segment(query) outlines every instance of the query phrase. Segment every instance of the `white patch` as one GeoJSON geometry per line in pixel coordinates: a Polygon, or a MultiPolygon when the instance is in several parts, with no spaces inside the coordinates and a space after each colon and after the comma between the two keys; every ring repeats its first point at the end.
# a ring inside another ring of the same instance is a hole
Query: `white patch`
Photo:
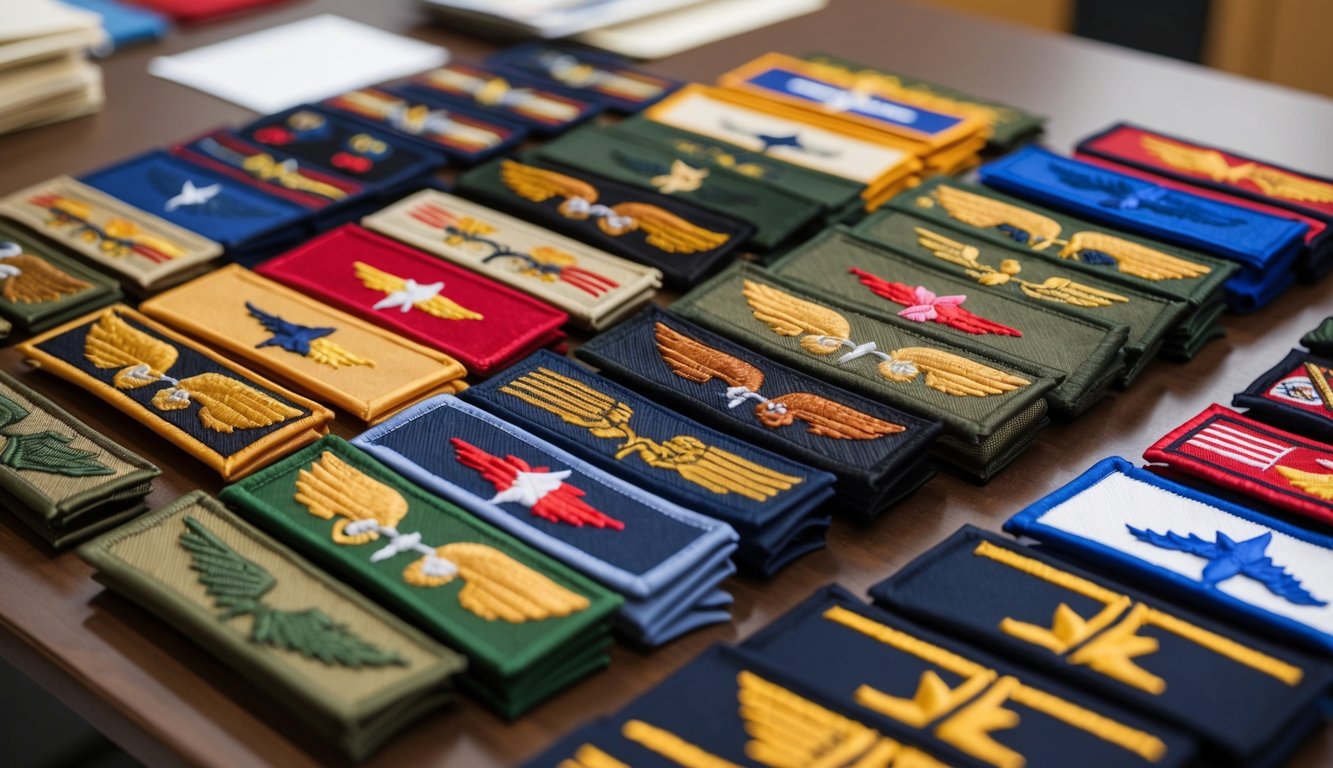
{"type": "MultiPolygon", "coordinates": [[[[1286,569],[1304,588],[1320,600],[1333,602],[1333,551],[1233,515],[1217,508],[1115,472],[1077,495],[1043,513],[1035,522],[1103,545],[1130,556],[1198,581],[1209,560],[1192,554],[1164,549],[1135,538],[1126,526],[1161,533],[1192,534],[1212,542],[1220,532],[1239,542],[1272,532],[1272,540],[1265,552],[1275,565],[1286,569]]],[[[1239,574],[1218,584],[1217,589],[1239,600],[1327,634],[1333,634],[1333,605],[1319,606],[1296,605],[1268,591],[1262,583],[1239,574]]]]}

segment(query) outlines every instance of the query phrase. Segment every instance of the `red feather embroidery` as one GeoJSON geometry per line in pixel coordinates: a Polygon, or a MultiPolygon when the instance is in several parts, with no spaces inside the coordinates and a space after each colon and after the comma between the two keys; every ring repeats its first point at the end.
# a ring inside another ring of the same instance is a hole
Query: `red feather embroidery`
{"type": "Polygon", "coordinates": [[[497,489],[497,495],[489,500],[493,503],[511,502],[527,506],[534,515],[553,523],[563,523],[579,527],[586,525],[598,528],[610,528],[618,531],[624,529],[624,523],[593,508],[582,499],[585,492],[563,481],[571,472],[552,472],[546,467],[532,467],[525,461],[512,455],[501,458],[491,454],[458,438],[452,438],[451,443],[461,464],[477,471],[497,489]]]}
{"type": "Polygon", "coordinates": [[[891,282],[872,274],[856,268],[850,268],[850,272],[858,277],[862,284],[877,295],[906,307],[897,316],[920,323],[931,321],[974,335],[992,334],[1018,337],[1023,335],[1019,330],[975,315],[961,306],[966,299],[966,295],[938,296],[921,285],[913,288],[903,283],[891,282]]]}

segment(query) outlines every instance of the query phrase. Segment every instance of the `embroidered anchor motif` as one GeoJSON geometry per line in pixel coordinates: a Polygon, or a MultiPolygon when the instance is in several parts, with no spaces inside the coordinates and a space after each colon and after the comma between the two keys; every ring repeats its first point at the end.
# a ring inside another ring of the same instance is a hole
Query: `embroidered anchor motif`
{"type": "Polygon", "coordinates": [[[136,254],[153,263],[161,263],[184,256],[186,252],[171,241],[141,232],[140,226],[131,220],[110,216],[102,227],[93,222],[97,212],[93,205],[85,201],[51,194],[29,198],[28,203],[46,211],[48,216],[46,226],[58,229],[69,227],[71,238],[99,244],[99,250],[111,257],[118,258],[136,254]]]}
{"type": "Polygon", "coordinates": [[[578,527],[609,528],[618,531],[623,530],[624,523],[592,507],[583,500],[584,491],[564,481],[572,475],[572,470],[553,471],[546,467],[533,467],[524,460],[512,455],[501,458],[457,438],[449,440],[454,448],[458,462],[476,471],[496,488],[497,492],[489,501],[494,504],[515,503],[530,509],[534,515],[553,523],[562,523],[578,527]]]}
{"type": "Polygon", "coordinates": [[[608,206],[597,203],[598,190],[590,184],[567,175],[506,160],[501,162],[501,181],[512,191],[524,198],[539,203],[557,197],[563,199],[557,210],[561,216],[574,220],[596,219],[598,228],[605,234],[615,237],[639,230],[644,231],[646,243],[668,253],[688,254],[712,250],[731,240],[730,235],[712,231],[696,225],[658,206],[644,203],[626,202],[608,206]]]}
{"type": "Polygon", "coordinates": [[[257,350],[272,346],[309,358],[316,363],[334,368],[353,366],[375,367],[374,361],[355,355],[336,343],[325,338],[338,330],[331,327],[309,327],[290,322],[261,310],[251,303],[246,301],[245,305],[249,313],[273,336],[255,346],[257,350]]]}
{"type": "Polygon", "coordinates": [[[495,228],[467,217],[457,217],[440,206],[427,203],[412,209],[409,215],[430,227],[444,230],[445,242],[452,245],[477,245],[492,251],[480,260],[485,264],[500,259],[516,260],[519,273],[548,283],[559,281],[594,297],[600,296],[618,287],[620,283],[578,266],[576,256],[553,246],[538,246],[525,253],[513,249],[507,245],[482,236],[495,232],[495,228]]]}
{"type": "Polygon", "coordinates": [[[788,148],[801,153],[819,157],[830,158],[840,156],[840,152],[833,148],[812,147],[805,144],[798,133],[783,136],[764,133],[759,131],[750,130],[724,119],[721,124],[722,129],[758,140],[763,144],[761,151],[767,152],[775,148],[788,148]]]}
{"type": "Polygon", "coordinates": [[[1126,525],[1129,532],[1136,538],[1159,548],[1196,555],[1209,561],[1202,571],[1201,581],[1204,586],[1212,588],[1235,576],[1245,576],[1258,582],[1274,595],[1296,605],[1325,606],[1329,603],[1315,597],[1302,586],[1299,580],[1282,567],[1276,565],[1265,553],[1272,540],[1272,533],[1268,532],[1247,540],[1237,542],[1220,532],[1216,532],[1216,541],[1209,542],[1192,533],[1185,537],[1170,531],[1160,534],[1150,530],[1142,530],[1126,525]]]}
{"type": "Polygon", "coordinates": [[[887,353],[879,350],[875,342],[856,343],[848,337],[851,332],[850,323],[838,312],[797,298],[774,288],[747,280],[742,290],[757,319],[765,323],[778,335],[789,337],[801,335],[800,347],[809,354],[826,357],[847,348],[851,349],[832,362],[836,365],[845,365],[867,356],[879,361],[875,368],[882,379],[892,382],[912,382],[924,373],[926,386],[949,395],[984,397],[1013,391],[1028,385],[1029,381],[955,354],[925,347],[904,347],[887,353]]]}
{"type": "Polygon", "coordinates": [[[294,499],[319,519],[335,520],[330,537],[339,545],[358,546],[383,538],[387,542],[369,557],[371,563],[383,562],[404,553],[420,555],[401,573],[405,583],[426,589],[445,585],[460,577],[464,583],[457,596],[461,607],[488,621],[501,620],[516,624],[575,614],[590,606],[587,598],[570,591],[491,546],[469,542],[457,542],[433,548],[424,544],[421,532],[401,532],[398,527],[410,510],[407,500],[393,488],[378,481],[326,450],[310,467],[299,471],[294,499]]]}
{"type": "Polygon", "coordinates": [[[757,502],[763,502],[799,484],[804,478],[786,475],[705,443],[694,436],[680,435],[661,442],[637,434],[629,424],[634,414],[631,407],[583,383],[545,368],[538,368],[511,381],[498,390],[559,417],[564,422],[586,430],[595,437],[622,441],[614,454],[618,461],[634,454],[650,467],[676,473],[683,479],[720,495],[734,493],[757,502]]]}
{"type": "Polygon", "coordinates": [[[194,518],[187,517],[182,520],[186,529],[178,542],[191,556],[191,567],[215,607],[224,611],[216,617],[223,623],[239,617],[251,617],[249,640],[254,644],[297,653],[308,659],[316,659],[327,665],[355,669],[393,665],[406,666],[408,662],[395,652],[382,650],[359,636],[347,625],[338,623],[317,608],[294,611],[278,609],[265,603],[264,597],[279,583],[268,571],[235,551],[194,518]]]}
{"type": "Polygon", "coordinates": [[[656,346],[662,359],[675,374],[687,380],[704,384],[716,378],[727,385],[722,395],[731,410],[751,401],[755,402],[753,413],[759,422],[772,430],[801,421],[805,424],[809,433],[835,439],[869,440],[905,431],[905,426],[878,419],[858,410],[811,393],[799,392],[769,398],[758,393],[766,378],[760,369],[741,359],[686,336],[658,321],[655,325],[656,346]]]}
{"type": "Polygon", "coordinates": [[[1067,186],[1078,189],[1100,192],[1104,198],[1097,203],[1103,207],[1124,211],[1144,210],[1171,218],[1222,228],[1245,224],[1244,219],[1213,214],[1206,207],[1183,198],[1177,193],[1167,188],[1150,184],[1139,188],[1125,180],[1076,170],[1057,163],[1052,162],[1047,164],[1048,169],[1067,186]]]}
{"type": "Polygon", "coordinates": [[[1014,241],[1035,251],[1043,251],[1052,245],[1064,246],[1057,254],[1062,259],[1078,261],[1097,266],[1115,266],[1120,272],[1153,281],[1196,278],[1211,273],[1210,267],[1180,258],[1103,232],[1081,231],[1075,233],[1067,240],[1061,240],[1062,226],[1054,219],[1005,202],[941,184],[927,197],[917,198],[917,206],[928,208],[938,203],[951,218],[981,229],[994,228],[1006,234],[1014,241]]]}
{"type": "Polygon", "coordinates": [[[265,427],[302,415],[302,411],[223,373],[208,372],[177,380],[166,373],[175,363],[179,353],[175,347],[129,325],[115,310],[111,309],[104,312],[89,330],[85,342],[85,358],[98,369],[118,369],[111,381],[116,389],[133,389],[161,382],[170,386],[155,393],[150,402],[162,412],[186,409],[196,402],[200,405],[199,420],[205,428],[228,435],[235,430],[265,427]]]}
{"type": "Polygon", "coordinates": [[[876,295],[907,307],[898,312],[898,316],[919,323],[934,322],[974,335],[985,335],[992,334],[1018,337],[1023,335],[1017,329],[977,316],[961,306],[966,300],[966,295],[939,296],[923,286],[911,287],[902,283],[888,281],[875,275],[852,267],[849,272],[857,276],[862,284],[876,295]]]}
{"type": "Polygon", "coordinates": [[[0,395],[0,438],[4,440],[0,453],[0,464],[15,470],[24,470],[55,474],[72,477],[96,476],[114,474],[114,470],[101,463],[96,452],[68,447],[75,438],[52,431],[25,434],[13,432],[10,428],[27,418],[31,412],[7,396],[0,395]]]}
{"type": "Polygon", "coordinates": [[[1216,150],[1186,146],[1149,135],[1142,135],[1140,143],[1145,150],[1169,166],[1188,173],[1205,176],[1214,181],[1237,186],[1246,181],[1259,188],[1264,195],[1302,202],[1333,203],[1333,185],[1299,176],[1252,162],[1245,162],[1232,167],[1224,155],[1216,150]]]}
{"type": "Polygon", "coordinates": [[[998,269],[979,262],[981,251],[975,247],[966,245],[924,228],[914,227],[919,244],[941,260],[964,268],[966,274],[982,285],[991,286],[1016,285],[1024,295],[1038,300],[1090,308],[1109,306],[1114,303],[1127,303],[1129,299],[1118,294],[1090,287],[1066,278],[1050,277],[1041,283],[1036,283],[1017,277],[1022,269],[1021,263],[1011,258],[1003,259],[998,269]]]}
{"type": "Polygon", "coordinates": [[[438,318],[448,320],[481,320],[484,316],[440,295],[445,286],[443,280],[432,283],[418,283],[411,278],[403,279],[359,261],[352,264],[356,275],[366,288],[386,294],[384,298],[372,305],[372,309],[379,310],[396,309],[404,315],[414,308],[438,318]]]}
{"type": "Polygon", "coordinates": [[[5,282],[1,294],[6,301],[22,304],[34,304],[56,301],[67,295],[75,295],[92,287],[88,282],[75,278],[42,258],[34,255],[26,254],[19,244],[9,241],[0,241],[0,281],[5,282]]]}

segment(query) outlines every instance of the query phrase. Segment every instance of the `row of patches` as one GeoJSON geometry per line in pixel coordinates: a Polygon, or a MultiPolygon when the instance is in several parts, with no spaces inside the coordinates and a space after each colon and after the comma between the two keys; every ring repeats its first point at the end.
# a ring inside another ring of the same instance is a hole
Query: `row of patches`
{"type": "MultiPolygon", "coordinates": [[[[736,647],[715,646],[624,708],[578,729],[529,762],[529,766],[711,765],[766,766],[812,765],[1007,768],[1058,766],[1187,766],[1201,759],[1214,766],[1277,766],[1289,758],[1322,724],[1321,700],[1333,676],[1328,662],[1273,640],[1261,626],[1231,624],[1162,596],[994,534],[966,526],[870,590],[873,607],[839,586],[826,586],[736,647]]],[[[1108,493],[1135,493],[1135,499],[1162,512],[1186,503],[1150,475],[1141,479],[1117,463],[1095,468],[1098,481],[1119,480],[1142,487],[1117,486],[1108,493]]],[[[1072,492],[1061,492],[1082,518],[1117,516],[1072,492]]],[[[1134,529],[1127,538],[1155,551],[1169,537],[1134,529]]],[[[1271,539],[1249,537],[1230,550],[1260,551],[1271,539]]],[[[1027,535],[1036,530],[1017,521],[1043,511],[1044,501],[1009,524],[1027,535]]],[[[1215,550],[1236,543],[1217,530],[1210,538],[1215,550]]],[[[1226,526],[1230,521],[1220,517],[1196,522],[1226,526]]]]}

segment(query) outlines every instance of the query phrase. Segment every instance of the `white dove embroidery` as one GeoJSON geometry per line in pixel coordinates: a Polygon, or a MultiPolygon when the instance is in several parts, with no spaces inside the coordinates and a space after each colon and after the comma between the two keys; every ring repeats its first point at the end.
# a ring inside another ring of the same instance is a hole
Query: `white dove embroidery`
{"type": "Polygon", "coordinates": [[[406,278],[402,289],[392,292],[371,307],[376,310],[397,308],[404,314],[410,311],[414,304],[434,298],[444,289],[445,282],[441,281],[425,284],[418,283],[410,278],[406,278]]]}
{"type": "Polygon", "coordinates": [[[163,209],[167,212],[171,212],[181,207],[200,205],[208,202],[222,191],[222,185],[217,183],[203,187],[196,187],[192,181],[186,179],[183,184],[180,193],[166,201],[163,209]]]}

